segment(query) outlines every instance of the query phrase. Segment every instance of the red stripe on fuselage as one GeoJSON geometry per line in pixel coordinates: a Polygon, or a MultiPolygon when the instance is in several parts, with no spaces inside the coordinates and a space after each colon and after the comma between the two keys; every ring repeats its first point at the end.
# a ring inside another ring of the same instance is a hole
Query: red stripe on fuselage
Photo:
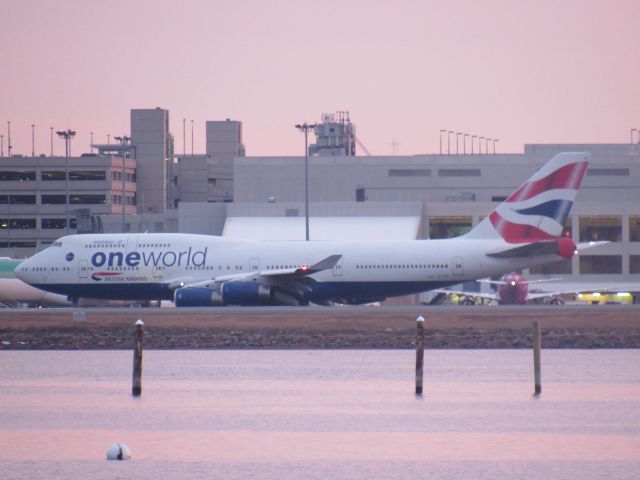
{"type": "Polygon", "coordinates": [[[506,202],[513,202],[526,200],[546,191],[554,189],[577,189],[580,185],[587,168],[588,162],[577,162],[560,168],[551,173],[547,176],[535,181],[527,182],[523,185],[506,200],[506,202]]]}

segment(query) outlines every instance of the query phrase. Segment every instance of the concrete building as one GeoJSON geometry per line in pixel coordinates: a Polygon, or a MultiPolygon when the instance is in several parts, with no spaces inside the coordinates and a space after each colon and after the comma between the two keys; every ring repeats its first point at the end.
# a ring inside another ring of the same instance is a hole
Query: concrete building
{"type": "Polygon", "coordinates": [[[211,157],[209,168],[208,182],[209,194],[207,201],[224,202],[233,201],[233,183],[234,163],[236,158],[243,158],[246,154],[242,136],[242,122],[227,119],[223,121],[206,121],[206,154],[211,157]]]}
{"type": "Polygon", "coordinates": [[[131,143],[135,150],[135,156],[137,163],[138,203],[138,210],[147,213],[161,213],[173,206],[168,204],[167,185],[169,163],[173,157],[173,140],[169,132],[169,111],[164,109],[157,108],[153,109],[131,109],[131,143]]]}
{"type": "Polygon", "coordinates": [[[231,202],[233,198],[233,172],[235,159],[245,157],[245,149],[242,139],[242,123],[228,119],[224,121],[206,121],[206,154],[176,155],[169,167],[169,182],[168,189],[171,208],[178,208],[179,203],[190,202],[205,202],[209,203],[224,202],[231,202]]]}
{"type": "MultiPolygon", "coordinates": [[[[104,215],[111,215],[121,223],[123,204],[123,159],[112,155],[92,155],[66,158],[62,157],[26,157],[16,155],[0,158],[0,255],[20,258],[32,255],[36,250],[46,246],[67,233],[67,208],[70,217],[69,233],[101,231],[101,220],[104,215]],[[67,178],[69,193],[67,207],[67,178]]],[[[127,216],[137,211],[137,198],[135,168],[135,160],[125,158],[124,184],[125,188],[124,212],[127,216]]]]}

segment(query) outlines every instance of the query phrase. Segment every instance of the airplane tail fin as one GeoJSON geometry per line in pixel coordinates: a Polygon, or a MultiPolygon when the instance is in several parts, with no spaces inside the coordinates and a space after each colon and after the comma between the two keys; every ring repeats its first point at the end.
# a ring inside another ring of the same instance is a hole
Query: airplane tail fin
{"type": "Polygon", "coordinates": [[[510,244],[526,244],[554,240],[559,237],[578,190],[586,172],[589,160],[589,153],[577,152],[575,153],[559,153],[551,159],[475,227],[462,238],[471,239],[501,239],[510,244]]]}

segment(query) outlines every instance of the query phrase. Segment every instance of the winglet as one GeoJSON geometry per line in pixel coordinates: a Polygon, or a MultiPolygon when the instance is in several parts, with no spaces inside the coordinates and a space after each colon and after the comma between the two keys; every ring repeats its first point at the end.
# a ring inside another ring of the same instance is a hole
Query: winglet
{"type": "Polygon", "coordinates": [[[342,255],[332,255],[328,257],[305,269],[308,273],[312,273],[324,270],[331,269],[337,264],[342,257],[342,255]]]}

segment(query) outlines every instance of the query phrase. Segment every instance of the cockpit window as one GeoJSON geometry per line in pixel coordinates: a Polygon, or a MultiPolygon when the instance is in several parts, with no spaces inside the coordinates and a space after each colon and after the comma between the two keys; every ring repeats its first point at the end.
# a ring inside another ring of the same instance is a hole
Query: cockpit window
{"type": "Polygon", "coordinates": [[[54,247],[58,247],[62,246],[62,242],[58,241],[56,242],[54,242],[50,245],[54,247]]]}

